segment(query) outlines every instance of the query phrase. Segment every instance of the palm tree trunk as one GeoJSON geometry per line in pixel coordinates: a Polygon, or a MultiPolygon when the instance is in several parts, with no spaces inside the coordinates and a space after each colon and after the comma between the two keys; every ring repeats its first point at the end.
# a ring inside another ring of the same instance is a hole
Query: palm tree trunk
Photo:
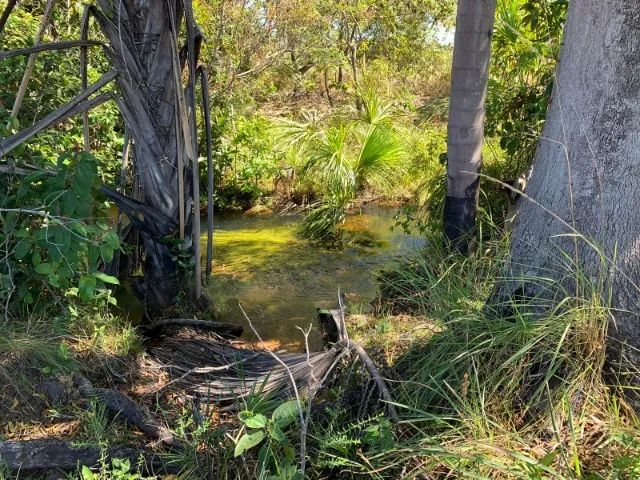
{"type": "Polygon", "coordinates": [[[191,134],[189,124],[180,72],[176,75],[174,68],[182,68],[176,54],[177,29],[172,23],[179,25],[184,13],[180,0],[98,0],[99,9],[92,10],[99,25],[115,53],[111,60],[120,73],[117,81],[121,97],[118,103],[128,129],[133,139],[134,171],[142,187],[142,203],[129,202],[119,197],[114,198],[119,205],[128,204],[130,218],[136,215],[136,209],[154,212],[157,218],[146,216],[132,221],[142,236],[145,249],[144,280],[136,285],[137,294],[144,298],[148,307],[163,308],[171,305],[179,289],[178,273],[167,237],[175,234],[182,214],[187,219],[191,217],[192,195],[192,182],[189,175],[184,175],[184,185],[179,185],[179,162],[185,150],[190,159],[194,158],[191,134]],[[118,18],[120,22],[113,22],[112,18],[118,18]],[[184,189],[184,199],[179,196],[184,189]],[[182,213],[182,204],[187,211],[182,213]]]}
{"type": "Polygon", "coordinates": [[[450,109],[449,113],[448,132],[447,196],[445,201],[444,222],[445,236],[455,249],[462,254],[468,253],[475,228],[479,190],[479,173],[482,163],[482,151],[484,136],[485,103],[489,71],[491,43],[496,5],[496,0],[459,0],[456,25],[452,72],[450,109]]]}

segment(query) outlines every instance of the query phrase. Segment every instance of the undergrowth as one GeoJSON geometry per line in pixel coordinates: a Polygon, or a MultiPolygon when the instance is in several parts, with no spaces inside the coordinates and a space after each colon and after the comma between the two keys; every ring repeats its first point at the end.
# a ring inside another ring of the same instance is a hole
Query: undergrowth
{"type": "MultiPolygon", "coordinates": [[[[340,466],[341,478],[357,478],[365,474],[372,478],[582,478],[605,479],[636,478],[640,471],[640,435],[636,416],[628,404],[603,379],[610,312],[602,289],[585,281],[579,273],[574,273],[580,296],[567,294],[557,307],[540,316],[527,302],[512,302],[509,317],[498,317],[484,306],[494,283],[499,277],[508,242],[495,232],[486,232],[470,259],[450,254],[434,240],[428,250],[382,274],[378,319],[401,312],[405,321],[430,319],[435,328],[400,356],[393,366],[393,392],[402,419],[395,430],[396,439],[371,450],[362,447],[362,432],[355,436],[357,421],[348,422],[342,414],[327,422],[317,435],[319,464],[327,464],[327,455],[331,455],[330,465],[340,466]]],[[[387,348],[380,331],[373,331],[365,342],[387,348]]],[[[333,478],[318,472],[318,478],[333,478]]]]}

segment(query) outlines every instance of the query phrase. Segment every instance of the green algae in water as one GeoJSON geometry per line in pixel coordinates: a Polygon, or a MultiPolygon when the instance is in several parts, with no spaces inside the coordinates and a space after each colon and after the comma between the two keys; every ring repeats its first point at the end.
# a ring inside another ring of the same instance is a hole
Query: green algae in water
{"type": "MultiPolygon", "coordinates": [[[[345,248],[341,250],[324,248],[298,237],[295,232],[300,217],[290,216],[251,217],[240,215],[219,216],[215,221],[213,276],[206,283],[206,292],[213,300],[217,316],[220,320],[245,326],[245,337],[250,340],[254,337],[238,305],[242,305],[256,328],[269,347],[296,350],[304,349],[304,337],[297,327],[305,329],[313,326],[309,340],[311,350],[318,350],[322,347],[315,323],[316,308],[330,308],[336,305],[339,290],[346,294],[350,302],[364,303],[372,300],[377,294],[375,273],[396,258],[407,254],[424,245],[424,239],[389,230],[394,223],[395,208],[367,207],[361,213],[349,216],[345,224],[345,248]]],[[[206,233],[200,240],[206,245],[206,233]]]]}

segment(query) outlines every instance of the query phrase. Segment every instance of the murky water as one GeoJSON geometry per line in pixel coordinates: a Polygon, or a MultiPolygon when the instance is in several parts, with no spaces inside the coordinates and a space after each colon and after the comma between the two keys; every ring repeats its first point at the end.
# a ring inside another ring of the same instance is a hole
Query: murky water
{"type": "MultiPolygon", "coordinates": [[[[390,230],[396,209],[385,207],[364,207],[359,214],[349,215],[345,225],[348,240],[343,250],[324,249],[295,235],[295,228],[299,217],[227,215],[217,217],[215,223],[213,277],[206,283],[206,291],[213,300],[220,320],[244,325],[246,339],[255,339],[239,306],[243,307],[260,336],[271,347],[299,351],[304,345],[304,337],[297,327],[306,329],[313,326],[309,341],[311,350],[318,350],[321,346],[315,323],[316,308],[336,307],[339,290],[346,294],[349,302],[370,302],[376,295],[375,272],[389,263],[395,258],[409,254],[424,245],[424,239],[407,235],[399,229],[390,230]]],[[[206,233],[201,240],[205,246],[206,233]]]]}

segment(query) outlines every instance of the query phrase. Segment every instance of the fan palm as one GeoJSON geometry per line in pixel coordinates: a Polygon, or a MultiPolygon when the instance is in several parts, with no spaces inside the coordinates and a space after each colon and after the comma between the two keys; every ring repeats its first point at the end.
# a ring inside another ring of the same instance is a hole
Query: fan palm
{"type": "Polygon", "coordinates": [[[321,182],[325,189],[323,201],[304,218],[300,227],[300,232],[303,236],[318,240],[324,240],[337,234],[339,224],[344,220],[347,209],[360,191],[368,185],[388,186],[394,174],[396,174],[405,155],[403,143],[393,127],[391,108],[371,92],[362,96],[363,108],[358,118],[344,124],[322,130],[318,128],[317,118],[313,117],[315,123],[286,121],[282,123],[279,132],[281,139],[289,146],[295,145],[299,149],[297,154],[303,158],[303,174],[313,175],[321,182]]]}

